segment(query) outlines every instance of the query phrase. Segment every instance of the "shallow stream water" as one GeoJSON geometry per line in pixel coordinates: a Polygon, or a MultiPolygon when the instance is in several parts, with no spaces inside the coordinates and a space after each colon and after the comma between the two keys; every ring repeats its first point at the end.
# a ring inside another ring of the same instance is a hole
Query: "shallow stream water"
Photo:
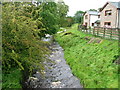
{"type": "MultiPolygon", "coordinates": [[[[44,62],[45,66],[45,72],[44,70],[45,78],[43,79],[41,79],[41,76],[39,72],[35,72],[37,73],[33,75],[34,77],[32,82],[28,82],[32,84],[28,84],[30,85],[34,88],[82,88],[82,85],[80,84],[80,80],[72,74],[72,72],[68,64],[67,65],[65,58],[64,60],[64,55],[63,48],[56,42],[52,42],[52,43],[49,47],[51,50],[52,51],[49,57],[48,58],[53,62],[44,62]]],[[[44,38],[43,41],[47,41],[51,42],[50,41],[52,38],[53,37],[48,35],[48,38],[44,38]]]]}

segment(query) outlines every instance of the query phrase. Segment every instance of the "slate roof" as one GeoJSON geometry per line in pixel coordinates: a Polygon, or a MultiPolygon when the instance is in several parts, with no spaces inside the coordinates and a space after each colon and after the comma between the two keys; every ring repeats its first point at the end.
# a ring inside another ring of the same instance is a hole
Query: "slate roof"
{"type": "Polygon", "coordinates": [[[88,14],[93,15],[98,15],[98,12],[96,11],[86,11],[88,14]]]}
{"type": "Polygon", "coordinates": [[[109,2],[117,8],[120,8],[120,2],[109,2]]]}
{"type": "Polygon", "coordinates": [[[116,8],[120,8],[120,1],[118,2],[108,2],[99,10],[101,11],[108,5],[106,4],[110,4],[116,7],[116,8]]]}

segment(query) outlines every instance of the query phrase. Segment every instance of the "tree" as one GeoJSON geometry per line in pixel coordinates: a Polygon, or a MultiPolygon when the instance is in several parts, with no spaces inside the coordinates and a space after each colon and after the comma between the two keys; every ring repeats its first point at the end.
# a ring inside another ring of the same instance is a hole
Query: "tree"
{"type": "Polygon", "coordinates": [[[95,9],[91,9],[88,11],[98,11],[95,9]]]}
{"type": "Polygon", "coordinates": [[[74,18],[70,16],[66,17],[66,23],[67,25],[65,26],[70,27],[72,26],[73,23],[74,25],[74,18]]]}
{"type": "Polygon", "coordinates": [[[64,25],[66,21],[65,20],[68,10],[68,6],[64,4],[66,3],[62,2],[57,2],[59,3],[51,2],[46,2],[42,3],[39,7],[41,7],[41,9],[39,9],[39,13],[40,17],[42,17],[43,28],[47,29],[43,31],[45,32],[43,33],[50,34],[55,34],[59,28],[60,26],[64,26],[63,23],[64,25]]]}
{"type": "Polygon", "coordinates": [[[57,2],[57,6],[59,17],[59,26],[63,27],[67,25],[65,25],[66,21],[66,16],[69,9],[70,8],[66,5],[65,4],[62,0],[59,0],[58,4],[57,2]]]}
{"type": "Polygon", "coordinates": [[[83,16],[84,12],[82,11],[77,11],[74,16],[75,23],[82,23],[83,21],[83,16]]]}
{"type": "Polygon", "coordinates": [[[39,14],[40,14],[40,17],[42,17],[42,21],[45,29],[46,29],[45,33],[49,34],[53,34],[57,32],[58,28],[58,23],[59,17],[57,11],[57,6],[55,2],[49,2],[45,3],[42,3],[42,8],[39,14]]]}

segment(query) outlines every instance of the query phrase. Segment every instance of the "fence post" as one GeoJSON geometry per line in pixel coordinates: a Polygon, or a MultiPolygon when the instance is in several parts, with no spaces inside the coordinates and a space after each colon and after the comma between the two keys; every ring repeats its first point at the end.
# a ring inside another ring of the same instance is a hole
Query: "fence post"
{"type": "Polygon", "coordinates": [[[91,28],[88,33],[91,34],[91,29],[93,28],[91,28]]]}
{"type": "Polygon", "coordinates": [[[78,24],[77,30],[80,30],[78,29],[80,28],[78,24]]]}
{"type": "Polygon", "coordinates": [[[97,36],[99,36],[99,26],[97,29],[97,36]]]}
{"type": "Polygon", "coordinates": [[[86,30],[86,34],[88,29],[88,27],[86,30]]]}
{"type": "Polygon", "coordinates": [[[93,28],[93,36],[95,32],[95,28],[93,28]]]}
{"type": "Polygon", "coordinates": [[[111,27],[110,31],[111,29],[110,39],[112,39],[112,31],[113,29],[111,27]]]}
{"type": "Polygon", "coordinates": [[[120,28],[118,28],[118,34],[119,46],[120,44],[120,28]]]}
{"type": "Polygon", "coordinates": [[[105,37],[105,29],[104,27],[103,37],[105,37]]]}

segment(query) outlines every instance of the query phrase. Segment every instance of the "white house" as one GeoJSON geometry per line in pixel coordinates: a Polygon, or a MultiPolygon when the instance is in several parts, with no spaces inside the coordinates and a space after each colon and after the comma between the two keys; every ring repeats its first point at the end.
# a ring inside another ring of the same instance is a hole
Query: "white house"
{"type": "Polygon", "coordinates": [[[100,17],[98,12],[96,11],[86,11],[84,14],[84,20],[83,24],[88,27],[86,28],[90,28],[89,27],[93,28],[93,26],[98,26],[99,25],[97,21],[101,20],[100,19],[99,17],[100,17]],[[96,22],[97,22],[97,23],[96,24],[96,22]]]}

